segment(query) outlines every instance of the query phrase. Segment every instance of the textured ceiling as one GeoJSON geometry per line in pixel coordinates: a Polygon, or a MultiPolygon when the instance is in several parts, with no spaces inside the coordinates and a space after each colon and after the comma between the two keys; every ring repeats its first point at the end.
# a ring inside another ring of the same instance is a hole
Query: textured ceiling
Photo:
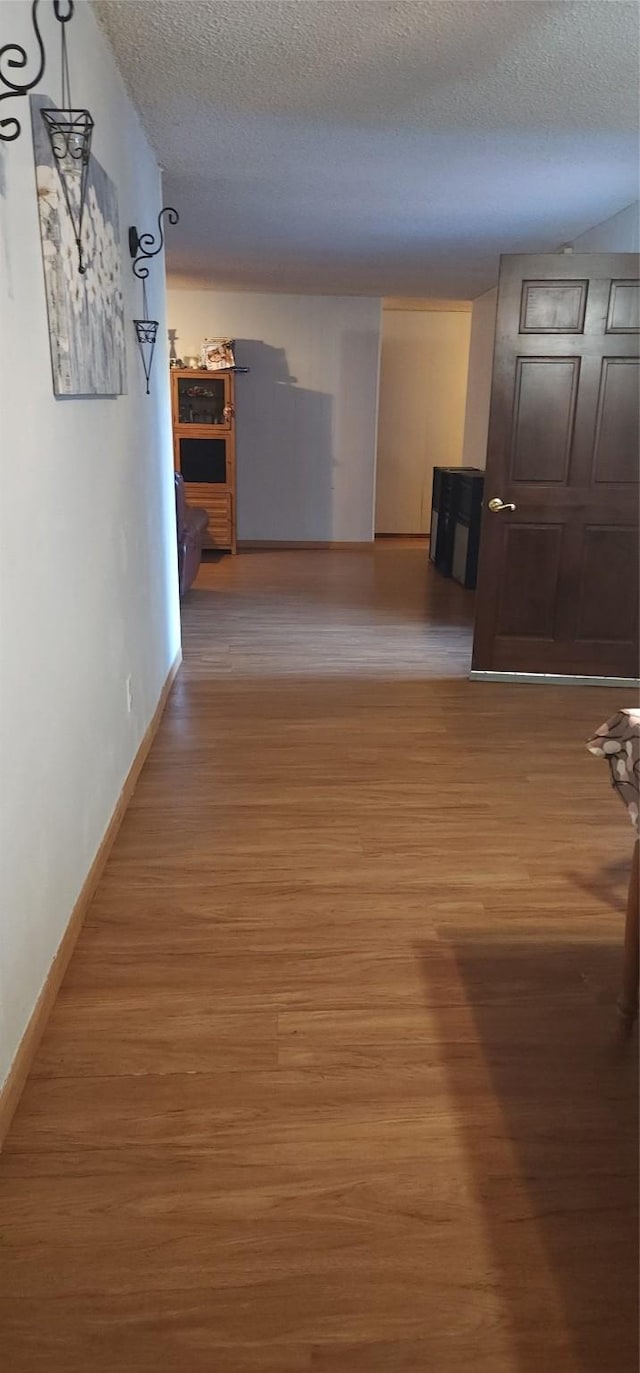
{"type": "Polygon", "coordinates": [[[169,233],[168,264],[172,277],[256,288],[393,295],[474,297],[494,283],[500,251],[549,250],[630,203],[638,195],[638,7],[618,0],[356,0],[97,0],[95,6],[165,172],[165,200],[180,209],[181,225],[169,233]]]}

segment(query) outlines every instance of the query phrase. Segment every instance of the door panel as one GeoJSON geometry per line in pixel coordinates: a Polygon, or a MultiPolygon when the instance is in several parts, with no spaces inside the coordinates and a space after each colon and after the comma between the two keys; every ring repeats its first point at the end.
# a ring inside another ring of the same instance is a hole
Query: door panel
{"type": "Polygon", "coordinates": [[[536,359],[518,357],[516,368],[511,477],[514,482],[564,482],[567,474],[575,417],[579,359],[540,358],[536,359]]]}
{"type": "Polygon", "coordinates": [[[501,263],[473,660],[473,670],[637,677],[638,670],[637,623],[638,559],[638,262],[634,254],[564,256],[504,257],[501,263]],[[495,497],[516,508],[490,513],[487,502],[495,497]]]}
{"type": "Polygon", "coordinates": [[[553,639],[555,619],[555,606],[560,565],[563,531],[561,526],[522,524],[503,525],[504,545],[503,562],[505,574],[501,584],[497,625],[497,635],[502,636],[517,635],[553,639]]]}
{"type": "Polygon", "coordinates": [[[572,282],[524,281],[522,287],[520,321],[520,332],[540,334],[553,333],[582,332],[585,318],[588,281],[572,282]]]}
{"type": "Polygon", "coordinates": [[[594,482],[634,483],[637,479],[639,432],[638,400],[639,396],[639,363],[637,359],[607,357],[602,360],[597,410],[594,449],[594,482]]]}
{"type": "Polygon", "coordinates": [[[606,333],[624,332],[637,332],[640,326],[640,284],[635,282],[611,281],[606,333]]]}
{"type": "Polygon", "coordinates": [[[585,529],[583,545],[583,560],[579,602],[579,614],[577,637],[584,640],[633,643],[634,623],[629,614],[630,606],[629,588],[627,583],[628,567],[632,565],[637,541],[637,531],[632,528],[590,526],[585,529]]]}

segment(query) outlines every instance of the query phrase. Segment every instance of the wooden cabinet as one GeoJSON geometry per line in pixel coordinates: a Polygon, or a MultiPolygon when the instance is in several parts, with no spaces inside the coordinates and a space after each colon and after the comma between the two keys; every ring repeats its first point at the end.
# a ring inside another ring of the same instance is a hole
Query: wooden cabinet
{"type": "Polygon", "coordinates": [[[186,369],[172,369],[171,377],[174,467],[184,478],[186,499],[190,504],[204,507],[209,515],[205,548],[236,551],[236,493],[234,375],[230,372],[214,372],[186,369]]]}

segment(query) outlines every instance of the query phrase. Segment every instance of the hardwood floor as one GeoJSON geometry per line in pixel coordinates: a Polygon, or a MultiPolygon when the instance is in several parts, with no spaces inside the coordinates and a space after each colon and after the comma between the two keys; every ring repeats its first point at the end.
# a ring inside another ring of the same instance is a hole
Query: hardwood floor
{"type": "Polygon", "coordinates": [[[256,553],[206,564],[184,607],[185,663],[87,920],[0,1161],[0,1348],[7,1373],[523,1373],[629,1373],[636,1368],[637,1133],[634,1048],[611,1055],[632,831],[600,765],[583,742],[625,699],[618,691],[470,684],[470,593],[427,572],[424,548],[385,543],[370,552],[256,553]]]}

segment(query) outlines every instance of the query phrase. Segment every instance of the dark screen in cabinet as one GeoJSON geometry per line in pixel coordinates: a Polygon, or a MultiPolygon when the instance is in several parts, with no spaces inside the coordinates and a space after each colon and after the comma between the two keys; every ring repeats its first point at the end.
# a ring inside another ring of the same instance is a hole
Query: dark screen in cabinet
{"type": "Polygon", "coordinates": [[[222,484],[226,483],[226,444],[224,439],[194,438],[180,438],[180,467],[184,482],[222,484]]]}

